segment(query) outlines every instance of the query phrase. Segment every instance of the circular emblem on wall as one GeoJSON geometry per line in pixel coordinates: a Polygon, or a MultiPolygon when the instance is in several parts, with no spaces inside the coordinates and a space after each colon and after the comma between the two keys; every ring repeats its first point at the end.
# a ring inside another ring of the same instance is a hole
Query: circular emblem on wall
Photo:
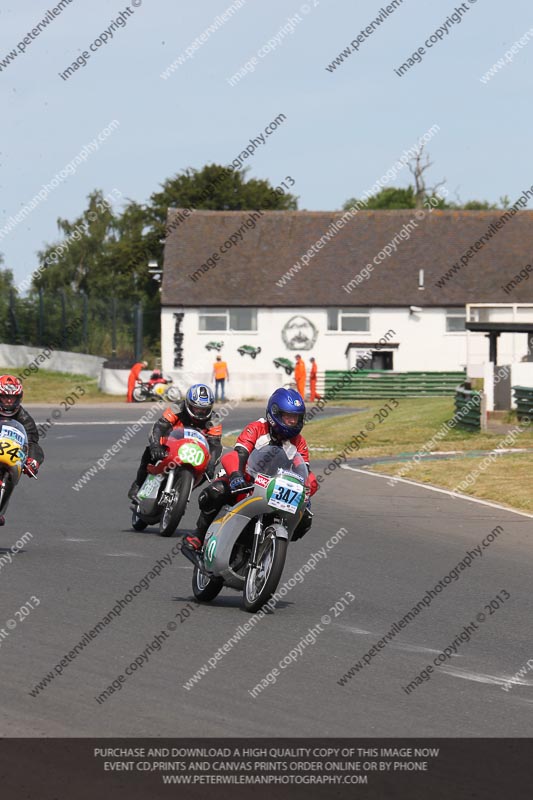
{"type": "Polygon", "coordinates": [[[288,320],[282,330],[282,338],[284,343],[289,350],[308,350],[312,349],[316,341],[318,334],[318,330],[314,324],[307,318],[301,315],[297,315],[288,320]]]}

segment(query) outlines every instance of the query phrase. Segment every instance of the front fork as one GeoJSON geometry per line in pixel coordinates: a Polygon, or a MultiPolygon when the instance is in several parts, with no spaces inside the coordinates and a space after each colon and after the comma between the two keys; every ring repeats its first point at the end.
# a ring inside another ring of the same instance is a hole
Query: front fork
{"type": "Polygon", "coordinates": [[[170,501],[175,479],[175,470],[173,469],[169,471],[166,483],[162,493],[160,503],[163,505],[165,505],[170,501]]]}
{"type": "Polygon", "coordinates": [[[255,524],[254,532],[254,536],[251,555],[249,565],[253,569],[257,568],[257,559],[259,548],[263,538],[263,516],[259,515],[255,524]]]}

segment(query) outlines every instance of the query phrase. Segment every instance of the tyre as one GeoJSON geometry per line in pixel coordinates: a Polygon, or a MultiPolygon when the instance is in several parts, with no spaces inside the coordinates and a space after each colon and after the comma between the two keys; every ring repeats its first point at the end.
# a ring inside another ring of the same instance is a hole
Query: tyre
{"type": "Polygon", "coordinates": [[[165,506],[160,523],[159,532],[161,536],[168,537],[172,536],[179,524],[185,512],[192,488],[193,482],[193,476],[191,472],[186,469],[181,469],[176,479],[173,491],[177,493],[171,506],[165,506]]]}
{"type": "Polygon", "coordinates": [[[292,369],[286,367],[285,370],[287,375],[291,375],[292,371],[292,369]]]}
{"type": "Polygon", "coordinates": [[[281,577],[285,562],[288,543],[286,539],[270,536],[265,540],[257,569],[248,569],[243,595],[243,603],[246,610],[252,612],[256,612],[270,599],[276,588],[281,577]]]}
{"type": "Polygon", "coordinates": [[[257,355],[257,353],[255,352],[251,354],[253,360],[254,359],[255,359],[257,355]]]}
{"type": "Polygon", "coordinates": [[[171,402],[175,402],[181,399],[182,395],[180,389],[176,386],[170,386],[166,391],[164,396],[165,400],[171,402]]]}
{"type": "Polygon", "coordinates": [[[224,581],[222,578],[212,577],[206,575],[199,570],[196,566],[193,573],[192,586],[193,594],[198,601],[208,602],[214,599],[219,593],[223,587],[224,581]]]}
{"type": "Polygon", "coordinates": [[[147,398],[147,396],[142,387],[138,386],[136,386],[133,390],[132,394],[134,402],[144,402],[147,398]]]}
{"type": "Polygon", "coordinates": [[[148,524],[139,517],[136,511],[133,511],[132,516],[132,520],[131,524],[133,529],[136,531],[141,531],[145,530],[148,524]]]}

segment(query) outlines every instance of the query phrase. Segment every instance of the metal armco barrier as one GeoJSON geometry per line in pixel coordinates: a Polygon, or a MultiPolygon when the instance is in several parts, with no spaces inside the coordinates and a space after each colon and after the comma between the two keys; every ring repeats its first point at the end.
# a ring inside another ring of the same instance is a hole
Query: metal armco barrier
{"type": "Polygon", "coordinates": [[[484,398],[482,393],[477,391],[466,389],[461,385],[456,388],[455,397],[455,412],[456,426],[471,431],[478,431],[486,428],[486,415],[484,398]]]}
{"type": "Polygon", "coordinates": [[[512,387],[515,397],[517,412],[518,420],[525,420],[523,419],[533,420],[533,388],[514,386],[512,387]]]}

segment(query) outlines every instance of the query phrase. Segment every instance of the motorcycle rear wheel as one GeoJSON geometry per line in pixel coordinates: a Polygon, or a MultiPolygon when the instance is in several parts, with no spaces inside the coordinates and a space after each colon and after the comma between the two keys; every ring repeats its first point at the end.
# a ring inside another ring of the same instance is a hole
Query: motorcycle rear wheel
{"type": "Polygon", "coordinates": [[[147,395],[141,386],[135,386],[132,392],[133,400],[136,402],[143,402],[147,400],[147,395]]]}
{"type": "Polygon", "coordinates": [[[208,602],[214,599],[220,592],[224,584],[224,580],[220,578],[208,576],[203,573],[196,566],[193,573],[192,586],[193,594],[198,601],[208,602]]]}
{"type": "Polygon", "coordinates": [[[270,544],[263,548],[258,566],[254,569],[248,568],[245,585],[243,592],[243,604],[246,611],[256,612],[269,600],[277,587],[283,571],[286,557],[288,543],[286,539],[273,536],[270,540],[270,544]]]}
{"type": "Polygon", "coordinates": [[[171,507],[165,506],[160,522],[159,532],[161,536],[168,537],[172,536],[176,530],[185,512],[191,491],[193,480],[193,475],[188,469],[181,469],[176,479],[173,490],[177,491],[177,497],[171,507]]]}

